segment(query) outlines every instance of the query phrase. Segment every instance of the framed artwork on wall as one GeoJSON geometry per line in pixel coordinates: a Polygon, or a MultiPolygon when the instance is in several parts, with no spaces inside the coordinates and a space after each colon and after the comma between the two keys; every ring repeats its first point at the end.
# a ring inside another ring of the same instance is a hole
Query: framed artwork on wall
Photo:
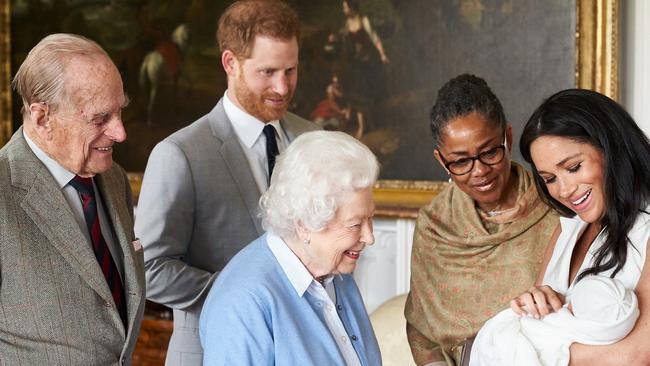
{"type": "MultiPolygon", "coordinates": [[[[515,133],[515,142],[528,116],[543,98],[558,90],[575,86],[596,90],[617,98],[618,0],[537,1],[533,0],[309,0],[288,0],[298,12],[302,22],[299,80],[291,110],[329,129],[342,130],[358,138],[373,150],[381,162],[382,172],[375,193],[380,215],[411,216],[441,188],[446,175],[434,160],[427,115],[439,88],[449,79],[461,73],[472,73],[485,78],[500,99],[515,133]]],[[[179,1],[111,0],[102,1],[66,0],[35,1],[0,0],[0,145],[7,141],[20,123],[20,101],[9,89],[10,78],[31,48],[45,35],[56,32],[78,33],[95,40],[105,48],[121,72],[131,103],[123,115],[129,139],[115,150],[114,158],[132,175],[135,190],[151,149],[160,140],[209,111],[225,91],[226,81],[214,35],[219,14],[232,1],[210,0],[179,1]]],[[[513,158],[520,160],[517,148],[513,158]]]]}

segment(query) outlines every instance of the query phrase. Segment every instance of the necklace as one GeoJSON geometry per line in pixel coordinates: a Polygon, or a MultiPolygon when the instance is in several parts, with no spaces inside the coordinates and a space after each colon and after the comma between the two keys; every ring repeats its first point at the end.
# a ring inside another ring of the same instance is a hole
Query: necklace
{"type": "Polygon", "coordinates": [[[517,207],[512,207],[512,208],[501,210],[495,210],[487,211],[486,214],[491,217],[500,215],[506,213],[514,211],[517,207]]]}

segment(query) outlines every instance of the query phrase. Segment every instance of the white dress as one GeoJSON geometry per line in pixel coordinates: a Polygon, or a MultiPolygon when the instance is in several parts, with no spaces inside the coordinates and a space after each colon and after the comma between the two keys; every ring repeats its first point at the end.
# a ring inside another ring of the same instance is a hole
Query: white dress
{"type": "MultiPolygon", "coordinates": [[[[551,287],[557,292],[565,296],[568,303],[575,280],[569,285],[569,275],[571,256],[579,235],[586,229],[587,224],[577,216],[573,218],[560,218],[560,222],[562,231],[558,239],[544,276],[543,284],[551,287]]],[[[635,289],[645,262],[647,245],[650,234],[650,215],[642,212],[638,217],[628,235],[632,245],[628,247],[626,262],[621,270],[616,274],[615,278],[622,282],[627,289],[635,289]]],[[[596,250],[602,246],[604,239],[601,233],[590,247],[577,274],[593,265],[593,261],[596,250]]],[[[613,269],[598,274],[609,277],[613,269]]],[[[650,213],[650,206],[644,210],[650,213]]]]}
{"type": "MultiPolygon", "coordinates": [[[[625,306],[621,303],[620,309],[627,309],[615,322],[604,322],[604,317],[595,322],[577,318],[566,307],[539,320],[527,317],[519,317],[510,309],[506,309],[489,320],[479,332],[473,345],[470,366],[495,366],[518,365],[541,366],[560,366],[567,365],[569,360],[569,345],[574,342],[586,344],[612,344],[623,338],[633,327],[639,314],[633,290],[635,289],[645,262],[647,243],[650,236],[650,214],[641,213],[628,235],[632,245],[628,247],[626,263],[615,277],[619,282],[619,291],[628,291],[635,301],[625,306]]],[[[558,239],[545,273],[543,284],[551,286],[556,292],[565,295],[568,304],[571,300],[572,291],[576,289],[576,301],[586,294],[578,295],[578,288],[594,277],[589,277],[580,282],[580,286],[576,287],[575,281],[569,285],[568,279],[571,256],[579,235],[586,229],[587,223],[576,216],[575,218],[560,218],[562,231],[558,239]]],[[[578,273],[592,266],[595,253],[604,243],[602,232],[590,247],[578,273]]],[[[600,310],[596,301],[580,301],[585,311],[614,310],[607,306],[600,310]]],[[[614,281],[608,278],[613,269],[598,274],[605,280],[614,281]]]]}

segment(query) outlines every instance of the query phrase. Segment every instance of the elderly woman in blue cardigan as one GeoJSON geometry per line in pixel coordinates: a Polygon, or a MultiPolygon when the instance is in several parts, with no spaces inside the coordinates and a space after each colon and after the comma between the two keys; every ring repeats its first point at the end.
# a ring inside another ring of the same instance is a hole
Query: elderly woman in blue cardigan
{"type": "Polygon", "coordinates": [[[370,366],[381,365],[380,351],[360,294],[351,274],[365,247],[373,244],[372,219],[374,209],[372,189],[378,175],[378,164],[374,155],[359,141],[341,132],[316,131],[303,134],[278,158],[269,188],[260,201],[263,226],[267,233],[251,243],[233,258],[218,277],[205,302],[200,319],[200,338],[204,349],[204,365],[357,365],[370,366]]]}

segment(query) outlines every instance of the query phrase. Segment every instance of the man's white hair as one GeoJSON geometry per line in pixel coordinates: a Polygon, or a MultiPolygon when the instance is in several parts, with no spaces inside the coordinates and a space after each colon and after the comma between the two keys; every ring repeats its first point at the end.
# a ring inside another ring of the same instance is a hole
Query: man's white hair
{"type": "Polygon", "coordinates": [[[334,216],[340,203],[346,198],[348,193],[361,189],[372,188],[378,177],[379,165],[375,156],[367,147],[354,138],[342,132],[326,131],[316,131],[303,134],[294,141],[285,152],[279,155],[274,169],[270,186],[260,199],[261,215],[264,229],[285,238],[296,238],[296,222],[301,222],[308,230],[321,231],[334,216]]]}
{"type": "Polygon", "coordinates": [[[95,42],[82,36],[72,34],[58,33],[44,37],[37,45],[32,48],[24,61],[19,68],[12,82],[13,88],[21,95],[23,104],[23,119],[28,118],[30,105],[34,103],[47,103],[53,110],[59,105],[66,102],[71,102],[65,90],[66,68],[71,58],[76,57],[89,57],[99,55],[103,55],[110,59],[107,53],[95,42]]]}

